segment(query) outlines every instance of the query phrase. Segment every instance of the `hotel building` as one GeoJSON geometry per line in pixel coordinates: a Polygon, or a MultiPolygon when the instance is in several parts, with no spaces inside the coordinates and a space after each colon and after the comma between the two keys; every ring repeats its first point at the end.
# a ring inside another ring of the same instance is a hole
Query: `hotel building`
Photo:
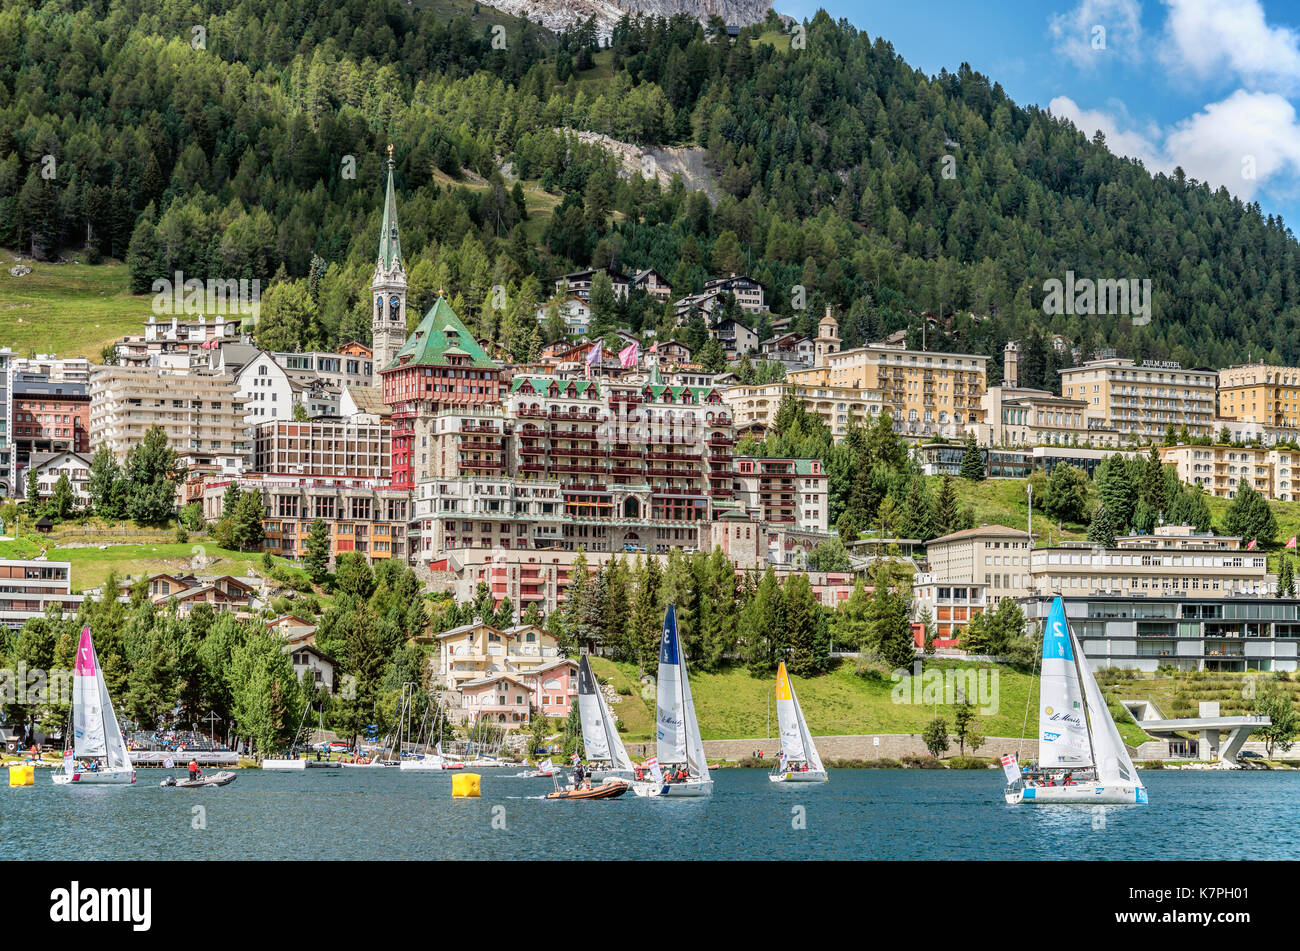
{"type": "Polygon", "coordinates": [[[1120,436],[1131,441],[1161,441],[1171,425],[1177,430],[1186,425],[1191,436],[1211,435],[1214,427],[1217,372],[1210,370],[1186,370],[1178,364],[1148,361],[1138,365],[1128,358],[1107,358],[1060,370],[1062,397],[1085,401],[1090,420],[1098,420],[1095,424],[1116,430],[1120,436]]]}

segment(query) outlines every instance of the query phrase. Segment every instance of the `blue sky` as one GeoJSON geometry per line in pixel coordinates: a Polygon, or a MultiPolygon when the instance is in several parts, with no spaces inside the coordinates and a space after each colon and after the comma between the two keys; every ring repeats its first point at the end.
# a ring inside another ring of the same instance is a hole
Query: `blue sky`
{"type": "Polygon", "coordinates": [[[1300,232],[1300,10],[1297,0],[973,0],[774,0],[777,11],[804,19],[821,8],[875,37],[882,35],[909,64],[932,74],[945,67],[953,72],[963,61],[1000,83],[1016,103],[1045,106],[1089,132],[1103,131],[1113,152],[1141,159],[1148,169],[1168,171],[1181,165],[1190,177],[1224,187],[1244,200],[1258,201],[1264,213],[1281,213],[1290,227],[1300,232]]]}

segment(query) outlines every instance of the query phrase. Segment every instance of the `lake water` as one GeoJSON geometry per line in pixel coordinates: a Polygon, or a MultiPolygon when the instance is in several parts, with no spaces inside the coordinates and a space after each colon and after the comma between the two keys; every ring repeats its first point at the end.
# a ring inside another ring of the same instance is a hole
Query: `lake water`
{"type": "Polygon", "coordinates": [[[814,786],[771,784],[760,770],[716,770],[715,797],[697,800],[648,800],[629,794],[619,800],[586,802],[545,801],[551,780],[515,778],[508,770],[482,770],[482,799],[452,800],[451,773],[415,774],[394,770],[319,769],[290,774],[243,769],[231,786],[194,790],[158,787],[168,771],[141,769],[136,787],[55,787],[48,771],[38,771],[36,787],[0,789],[0,837],[7,860],[19,859],[873,859],[1292,859],[1300,857],[1300,844],[1278,833],[1300,820],[1300,772],[1144,771],[1149,806],[1006,806],[1001,771],[836,770],[829,784],[814,786]]]}

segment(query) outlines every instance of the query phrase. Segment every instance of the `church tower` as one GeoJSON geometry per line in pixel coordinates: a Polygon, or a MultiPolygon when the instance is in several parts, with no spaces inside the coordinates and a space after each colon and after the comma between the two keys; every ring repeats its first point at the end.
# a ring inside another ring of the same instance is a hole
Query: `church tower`
{"type": "Polygon", "coordinates": [[[407,281],[401,257],[393,177],[394,162],[392,156],[393,146],[388,146],[388,175],[383,220],[379,238],[377,263],[372,281],[372,314],[373,386],[380,386],[379,372],[394,360],[406,337],[406,315],[407,281]]]}
{"type": "Polygon", "coordinates": [[[818,324],[818,334],[814,341],[814,368],[825,368],[828,364],[830,355],[838,352],[840,347],[839,330],[838,322],[834,316],[829,303],[826,307],[825,315],[818,324]]]}

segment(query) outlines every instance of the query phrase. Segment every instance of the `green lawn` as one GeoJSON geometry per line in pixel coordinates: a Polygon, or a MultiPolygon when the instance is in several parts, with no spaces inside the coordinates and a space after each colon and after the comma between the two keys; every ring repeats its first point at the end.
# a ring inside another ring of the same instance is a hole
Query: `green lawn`
{"type": "MultiPolygon", "coordinates": [[[[827,675],[809,679],[791,678],[813,735],[920,733],[935,714],[935,708],[924,693],[918,694],[909,675],[898,686],[889,679],[871,680],[857,676],[853,661],[843,661],[827,675]],[[900,701],[894,698],[899,687],[900,701]]],[[[774,678],[755,678],[742,668],[731,668],[716,673],[692,672],[691,687],[704,740],[775,736],[774,678]]],[[[977,718],[979,730],[986,736],[1020,737],[1028,708],[1030,736],[1036,730],[1037,680],[1010,668],[956,661],[937,661],[932,666],[942,671],[989,670],[987,705],[996,709],[977,718]]],[[[636,666],[595,658],[592,665],[599,678],[620,687],[632,687],[633,696],[624,696],[614,711],[627,725],[626,742],[644,742],[653,738],[654,698],[641,699],[636,666]]],[[[1135,745],[1148,739],[1114,701],[1133,698],[1121,688],[1111,697],[1115,719],[1125,742],[1135,745]]],[[[952,725],[953,709],[941,695],[937,713],[952,725]]]]}
{"type": "Polygon", "coordinates": [[[125,264],[112,260],[96,266],[69,263],[55,264],[23,260],[34,270],[22,278],[9,275],[14,253],[0,249],[0,347],[7,346],[22,357],[35,353],[57,353],[60,357],[85,356],[98,362],[103,346],[127,334],[141,334],[151,311],[149,295],[133,296],[128,292],[128,270],[125,264]]]}
{"type": "MultiPolygon", "coordinates": [[[[99,547],[60,547],[59,542],[81,537],[76,526],[70,526],[52,536],[22,533],[10,540],[0,541],[0,558],[29,559],[39,556],[44,549],[47,560],[71,562],[72,575],[71,586],[74,593],[99,586],[113,571],[119,576],[191,570],[192,560],[197,553],[215,560],[196,570],[203,575],[230,574],[244,577],[252,565],[261,576],[262,553],[233,551],[221,548],[199,535],[184,543],[176,543],[174,530],[129,529],[125,531],[145,540],[135,543],[117,543],[99,547]]],[[[108,542],[117,540],[110,531],[102,535],[108,542]]],[[[278,557],[273,557],[274,564],[293,564],[278,557]]]]}
{"type": "Polygon", "coordinates": [[[767,44],[773,46],[777,52],[784,53],[788,52],[790,48],[791,37],[789,33],[774,29],[765,31],[757,38],[751,41],[751,47],[760,44],[767,44]]]}
{"type": "MultiPolygon", "coordinates": [[[[1027,531],[1028,507],[1025,479],[990,479],[979,482],[953,477],[952,482],[960,503],[963,507],[969,505],[974,509],[976,525],[1000,525],[1027,531]]],[[[1041,546],[1049,543],[1048,533],[1052,542],[1063,539],[1080,539],[1086,537],[1086,526],[1067,522],[1061,527],[1043,515],[1039,508],[1040,498],[1034,508],[1034,532],[1041,546]]],[[[942,479],[936,476],[929,479],[931,492],[937,493],[942,479]]]]}

